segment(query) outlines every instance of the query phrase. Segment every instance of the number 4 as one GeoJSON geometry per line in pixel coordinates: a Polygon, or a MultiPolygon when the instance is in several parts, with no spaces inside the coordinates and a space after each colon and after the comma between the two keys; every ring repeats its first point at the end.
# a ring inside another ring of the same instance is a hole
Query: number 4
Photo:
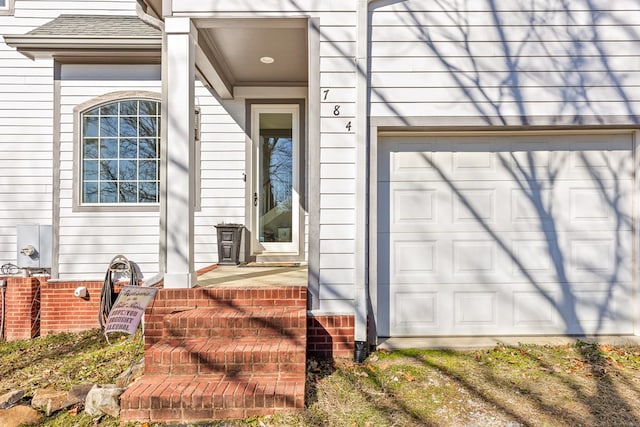
{"type": "Polygon", "coordinates": [[[352,125],[351,121],[350,121],[346,124],[345,128],[349,131],[351,131],[352,125]]]}

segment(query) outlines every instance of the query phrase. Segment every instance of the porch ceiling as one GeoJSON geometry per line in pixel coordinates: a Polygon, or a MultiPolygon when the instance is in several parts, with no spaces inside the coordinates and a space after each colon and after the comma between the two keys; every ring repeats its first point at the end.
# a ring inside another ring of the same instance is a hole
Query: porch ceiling
{"type": "Polygon", "coordinates": [[[243,19],[217,18],[215,19],[195,19],[194,23],[198,29],[198,44],[219,79],[231,90],[237,86],[306,86],[308,77],[307,55],[307,24],[305,19],[244,18],[243,19]],[[265,63],[260,60],[265,57],[272,58],[273,63],[265,63]]]}

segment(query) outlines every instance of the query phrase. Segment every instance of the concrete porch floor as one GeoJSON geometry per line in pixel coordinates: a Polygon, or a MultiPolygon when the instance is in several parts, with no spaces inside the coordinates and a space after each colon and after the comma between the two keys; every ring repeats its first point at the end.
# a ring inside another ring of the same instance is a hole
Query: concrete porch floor
{"type": "Polygon", "coordinates": [[[299,265],[285,266],[278,265],[274,266],[264,265],[257,265],[219,266],[203,274],[198,277],[196,287],[230,286],[239,287],[262,286],[308,286],[308,268],[306,264],[299,265]]]}

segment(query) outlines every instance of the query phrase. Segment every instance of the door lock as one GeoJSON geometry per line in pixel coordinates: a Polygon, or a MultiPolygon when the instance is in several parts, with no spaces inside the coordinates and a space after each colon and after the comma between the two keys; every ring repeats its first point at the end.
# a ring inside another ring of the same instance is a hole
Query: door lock
{"type": "Polygon", "coordinates": [[[254,207],[257,207],[258,205],[258,197],[257,192],[254,192],[253,199],[253,203],[254,207]]]}

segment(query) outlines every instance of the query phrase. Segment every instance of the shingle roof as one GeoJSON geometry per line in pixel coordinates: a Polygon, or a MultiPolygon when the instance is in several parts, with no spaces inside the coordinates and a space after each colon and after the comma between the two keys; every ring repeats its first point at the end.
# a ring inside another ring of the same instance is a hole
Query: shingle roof
{"type": "Polygon", "coordinates": [[[26,36],[41,37],[65,37],[88,38],[160,38],[161,34],[160,30],[148,24],[136,16],[110,16],[88,15],[62,15],[57,18],[27,33],[26,36]]]}
{"type": "Polygon", "coordinates": [[[101,54],[108,53],[113,56],[121,54],[126,56],[139,55],[146,58],[158,58],[161,50],[162,36],[161,31],[136,16],[61,15],[57,18],[25,34],[15,35],[3,35],[6,44],[15,48],[29,58],[44,58],[85,55],[94,56],[101,54]]]}

